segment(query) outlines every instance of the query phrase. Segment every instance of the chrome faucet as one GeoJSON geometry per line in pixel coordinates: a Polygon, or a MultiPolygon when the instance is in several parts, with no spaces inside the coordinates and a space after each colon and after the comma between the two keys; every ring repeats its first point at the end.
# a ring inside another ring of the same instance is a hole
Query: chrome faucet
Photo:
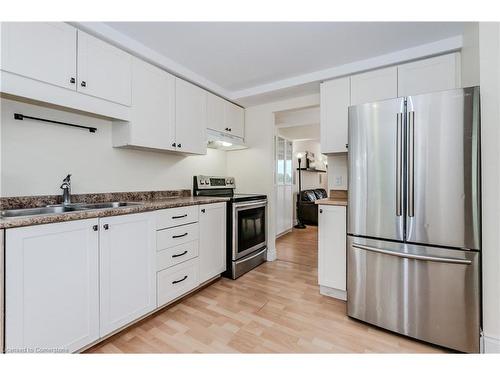
{"type": "Polygon", "coordinates": [[[63,201],[63,205],[67,205],[71,203],[71,174],[68,174],[63,180],[62,184],[60,187],[63,191],[62,195],[63,201]]]}

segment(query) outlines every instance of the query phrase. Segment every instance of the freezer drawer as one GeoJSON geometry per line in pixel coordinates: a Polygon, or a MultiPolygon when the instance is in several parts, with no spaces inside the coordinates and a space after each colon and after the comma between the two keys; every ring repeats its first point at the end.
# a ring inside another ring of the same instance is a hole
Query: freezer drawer
{"type": "Polygon", "coordinates": [[[480,324],[479,252],[454,250],[403,244],[403,243],[374,240],[348,236],[347,247],[347,312],[349,316],[387,329],[425,341],[464,352],[479,352],[480,324]]]}

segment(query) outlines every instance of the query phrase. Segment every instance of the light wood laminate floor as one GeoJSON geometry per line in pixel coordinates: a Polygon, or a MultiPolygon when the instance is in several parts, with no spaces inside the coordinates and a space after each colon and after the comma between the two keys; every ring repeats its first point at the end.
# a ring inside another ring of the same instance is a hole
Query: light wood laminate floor
{"type": "Polygon", "coordinates": [[[306,353],[356,353],[375,352],[380,353],[415,352],[436,353],[444,350],[391,333],[354,320],[347,317],[345,302],[320,295],[317,283],[317,227],[308,226],[306,230],[295,230],[277,239],[277,261],[267,262],[236,280],[221,279],[195,294],[188,297],[175,305],[152,316],[90,349],[90,353],[306,353]]]}

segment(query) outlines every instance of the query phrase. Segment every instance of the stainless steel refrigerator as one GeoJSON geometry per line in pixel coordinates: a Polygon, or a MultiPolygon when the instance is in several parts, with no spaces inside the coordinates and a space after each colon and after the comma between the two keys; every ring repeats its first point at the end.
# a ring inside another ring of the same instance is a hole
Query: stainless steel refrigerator
{"type": "Polygon", "coordinates": [[[479,87],[473,87],[405,97],[349,107],[348,152],[349,176],[347,257],[347,312],[349,316],[418,339],[464,352],[479,352],[481,318],[480,297],[481,202],[480,189],[480,130],[479,87]]]}

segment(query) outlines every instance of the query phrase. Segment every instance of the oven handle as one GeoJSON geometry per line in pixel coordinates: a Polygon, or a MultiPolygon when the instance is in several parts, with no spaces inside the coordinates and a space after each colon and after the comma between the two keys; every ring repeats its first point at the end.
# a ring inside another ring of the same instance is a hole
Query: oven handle
{"type": "Polygon", "coordinates": [[[238,264],[240,264],[241,263],[257,257],[261,255],[266,251],[267,251],[267,247],[264,248],[264,249],[253,255],[247,258],[245,258],[238,260],[233,263],[238,264]]]}
{"type": "Polygon", "coordinates": [[[259,200],[257,201],[253,201],[246,203],[236,203],[232,206],[236,209],[242,208],[257,207],[263,207],[267,205],[267,200],[259,200]]]}

